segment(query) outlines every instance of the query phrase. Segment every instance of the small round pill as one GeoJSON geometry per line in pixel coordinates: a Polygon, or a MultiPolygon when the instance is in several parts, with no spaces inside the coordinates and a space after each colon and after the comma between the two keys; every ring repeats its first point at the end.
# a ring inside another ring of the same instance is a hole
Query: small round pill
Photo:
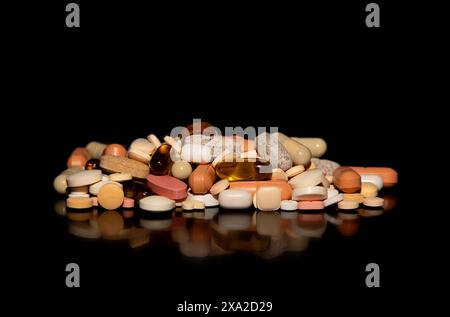
{"type": "Polygon", "coordinates": [[[374,183],[364,182],[362,183],[361,184],[361,196],[362,194],[365,198],[370,197],[376,197],[378,194],[378,188],[374,183]]]}
{"type": "Polygon", "coordinates": [[[359,203],[357,201],[349,200],[343,200],[339,202],[338,203],[338,208],[341,209],[345,210],[356,209],[359,207],[359,203]]]}
{"type": "Polygon", "coordinates": [[[180,160],[173,163],[171,170],[171,175],[181,180],[185,180],[188,179],[192,172],[192,167],[190,163],[186,161],[182,160],[180,160]]]}
{"type": "Polygon", "coordinates": [[[104,155],[108,155],[122,157],[126,157],[127,155],[127,150],[123,145],[117,144],[111,144],[107,146],[104,152],[104,155]]]}
{"type": "Polygon", "coordinates": [[[368,197],[364,199],[363,204],[364,205],[368,207],[383,207],[384,203],[384,199],[379,197],[368,197]]]}
{"type": "Polygon", "coordinates": [[[292,211],[297,210],[298,204],[298,202],[293,200],[282,200],[281,202],[280,209],[283,210],[288,211],[292,211]]]}
{"type": "Polygon", "coordinates": [[[111,210],[119,208],[122,205],[124,197],[124,193],[123,189],[119,186],[113,183],[109,183],[102,186],[99,191],[97,196],[98,198],[98,204],[102,207],[108,210],[111,210]]]}

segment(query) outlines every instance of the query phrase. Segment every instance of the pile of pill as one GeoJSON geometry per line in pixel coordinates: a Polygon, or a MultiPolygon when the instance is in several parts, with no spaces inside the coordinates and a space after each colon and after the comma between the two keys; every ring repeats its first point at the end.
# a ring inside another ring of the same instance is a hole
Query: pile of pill
{"type": "Polygon", "coordinates": [[[271,134],[264,132],[251,139],[239,136],[203,135],[204,128],[212,125],[203,122],[200,131],[188,126],[189,135],[178,137],[165,136],[162,143],[154,134],[134,140],[127,148],[119,144],[105,144],[94,141],[83,147],[76,148],[67,160],[67,169],[55,178],[53,185],[58,193],[67,195],[66,207],[73,211],[85,211],[95,206],[105,210],[136,208],[146,212],[169,212],[177,208],[187,212],[215,206],[230,210],[255,208],[261,211],[271,211],[322,210],[331,206],[344,211],[355,211],[362,204],[366,208],[382,209],[385,201],[377,194],[385,187],[390,187],[397,183],[398,176],[396,171],[388,167],[370,167],[340,166],[337,162],[321,159],[328,147],[322,138],[304,138],[290,137],[278,132],[271,134]]]}

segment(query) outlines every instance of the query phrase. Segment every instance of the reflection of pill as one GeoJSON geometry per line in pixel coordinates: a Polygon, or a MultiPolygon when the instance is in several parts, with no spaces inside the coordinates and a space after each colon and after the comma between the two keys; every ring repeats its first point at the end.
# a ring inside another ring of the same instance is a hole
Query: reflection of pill
{"type": "Polygon", "coordinates": [[[316,201],[299,201],[298,204],[298,209],[303,210],[319,210],[324,209],[325,206],[323,201],[318,200],[316,201]]]}
{"type": "Polygon", "coordinates": [[[279,236],[281,233],[281,215],[277,212],[271,211],[273,212],[258,212],[256,216],[256,229],[257,233],[262,235],[279,236]]]}
{"type": "Polygon", "coordinates": [[[341,166],[336,169],[333,174],[333,182],[336,187],[342,191],[346,193],[353,193],[359,191],[361,186],[361,178],[358,173],[353,170],[353,169],[349,167],[341,166]]]}
{"type": "Polygon", "coordinates": [[[359,207],[359,203],[357,201],[349,200],[343,200],[338,203],[338,208],[341,209],[345,210],[356,209],[359,207]]]}
{"type": "Polygon", "coordinates": [[[74,221],[78,221],[82,222],[87,221],[89,220],[92,213],[90,212],[67,212],[66,216],[68,220],[74,221]]]}
{"type": "Polygon", "coordinates": [[[368,207],[383,207],[384,203],[384,199],[379,197],[366,197],[368,198],[364,198],[363,205],[364,205],[368,207]]]}
{"type": "Polygon", "coordinates": [[[162,212],[171,210],[175,208],[175,201],[170,199],[166,197],[156,195],[152,195],[152,196],[145,197],[140,200],[139,201],[139,207],[144,210],[148,211],[157,212],[162,212]]]}
{"type": "Polygon", "coordinates": [[[312,169],[307,171],[306,171],[294,177],[289,180],[289,184],[294,188],[298,188],[311,186],[315,186],[323,182],[324,176],[322,170],[318,169],[312,169]]]}
{"type": "Polygon", "coordinates": [[[210,192],[213,195],[217,195],[222,191],[228,188],[230,185],[229,181],[227,179],[223,179],[217,182],[211,187],[210,192]]]}
{"type": "Polygon", "coordinates": [[[255,196],[256,204],[257,208],[263,211],[274,211],[279,209],[281,204],[281,190],[277,187],[266,186],[264,187],[259,187],[256,191],[255,196]]]}
{"type": "Polygon", "coordinates": [[[218,225],[223,228],[225,229],[232,230],[246,230],[250,228],[252,224],[252,220],[250,216],[250,215],[243,213],[241,214],[219,214],[218,219],[218,225]]]}
{"type": "Polygon", "coordinates": [[[90,198],[86,197],[70,197],[66,200],[66,204],[68,208],[81,209],[91,208],[92,206],[92,201],[90,198]]]}
{"type": "Polygon", "coordinates": [[[253,201],[252,200],[252,195],[248,191],[242,190],[232,189],[228,189],[223,191],[219,195],[219,203],[221,207],[228,209],[246,209],[252,206],[253,201]]]}
{"type": "Polygon", "coordinates": [[[298,203],[296,202],[298,201],[290,200],[285,200],[281,201],[280,209],[287,211],[292,211],[297,210],[298,203]]]}
{"type": "Polygon", "coordinates": [[[364,196],[362,194],[358,193],[353,193],[351,194],[345,193],[343,194],[344,200],[351,201],[355,201],[359,203],[362,203],[364,199],[364,196]]]}
{"type": "Polygon", "coordinates": [[[362,182],[361,185],[361,195],[365,197],[376,197],[378,194],[378,189],[376,185],[375,184],[366,182],[362,182]]]}
{"type": "Polygon", "coordinates": [[[67,185],[70,187],[78,187],[90,185],[92,184],[100,181],[102,177],[102,174],[100,170],[85,170],[87,171],[82,171],[69,175],[66,180],[67,180],[67,185]]]}
{"type": "Polygon", "coordinates": [[[101,187],[97,195],[98,199],[98,204],[102,207],[108,210],[118,209],[123,203],[124,195],[123,189],[119,186],[113,183],[109,183],[101,187]]]}
{"type": "Polygon", "coordinates": [[[303,201],[323,200],[327,198],[327,190],[325,187],[319,186],[309,186],[307,187],[297,188],[293,189],[292,194],[292,200],[303,201]]]}
{"type": "Polygon", "coordinates": [[[110,210],[104,212],[99,216],[97,221],[99,230],[102,235],[107,237],[119,235],[119,234],[124,227],[124,218],[116,211],[110,210]]]}

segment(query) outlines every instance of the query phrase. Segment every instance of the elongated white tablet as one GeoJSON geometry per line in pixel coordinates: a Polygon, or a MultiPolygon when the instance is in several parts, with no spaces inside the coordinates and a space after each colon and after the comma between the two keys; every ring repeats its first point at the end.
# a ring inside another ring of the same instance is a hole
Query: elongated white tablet
{"type": "Polygon", "coordinates": [[[324,206],[327,207],[331,205],[335,204],[343,200],[344,198],[342,194],[338,193],[339,194],[326,198],[328,199],[324,200],[324,206]]]}
{"type": "Polygon", "coordinates": [[[252,195],[248,191],[242,190],[227,189],[223,191],[219,194],[219,203],[221,207],[228,209],[245,209],[251,207],[253,202],[252,195]]]}
{"type": "Polygon", "coordinates": [[[299,188],[311,186],[315,186],[323,182],[324,178],[324,175],[321,169],[312,169],[304,172],[290,179],[289,182],[292,188],[299,188]]]}
{"type": "Polygon", "coordinates": [[[280,209],[282,210],[289,211],[293,211],[297,210],[298,205],[297,201],[291,200],[285,200],[281,201],[280,209]]]}
{"type": "Polygon", "coordinates": [[[163,196],[153,195],[150,196],[142,198],[139,202],[139,207],[144,210],[148,211],[157,212],[162,212],[171,210],[175,208],[175,201],[170,199],[163,196]]]}
{"type": "Polygon", "coordinates": [[[122,184],[108,180],[104,181],[104,180],[101,181],[94,184],[89,187],[89,193],[93,195],[98,195],[98,193],[101,187],[107,184],[112,183],[113,183],[122,188],[122,184]]]}
{"type": "Polygon", "coordinates": [[[383,180],[379,175],[371,174],[360,174],[361,178],[361,183],[365,182],[370,183],[372,183],[377,186],[378,191],[380,191],[383,187],[383,180]]]}
{"type": "Polygon", "coordinates": [[[327,197],[327,190],[325,187],[319,186],[310,186],[306,187],[298,188],[293,189],[292,194],[292,200],[301,201],[306,201],[325,200],[327,197]]]}
{"type": "Polygon", "coordinates": [[[68,187],[78,187],[90,185],[95,183],[101,181],[102,177],[102,172],[99,170],[85,170],[83,171],[77,172],[68,176],[66,180],[67,182],[68,187]]]}

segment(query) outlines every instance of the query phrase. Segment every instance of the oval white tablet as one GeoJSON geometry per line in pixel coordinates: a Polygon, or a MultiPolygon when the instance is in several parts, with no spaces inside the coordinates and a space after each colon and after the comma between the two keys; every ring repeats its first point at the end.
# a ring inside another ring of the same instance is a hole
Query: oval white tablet
{"type": "Polygon", "coordinates": [[[229,189],[222,191],[219,195],[219,203],[221,207],[228,209],[245,209],[251,207],[253,202],[252,199],[252,195],[248,191],[242,190],[229,189]]]}
{"type": "Polygon", "coordinates": [[[345,210],[356,209],[359,207],[359,203],[357,201],[347,200],[343,200],[338,203],[338,208],[341,209],[345,210]]]}
{"type": "Polygon", "coordinates": [[[153,195],[150,196],[142,198],[139,202],[139,207],[144,210],[149,211],[158,212],[162,212],[171,210],[175,208],[175,201],[163,196],[153,195]]]}
{"type": "Polygon", "coordinates": [[[343,194],[337,193],[339,194],[326,198],[328,199],[324,200],[324,206],[327,207],[331,205],[335,204],[343,200],[344,198],[343,194]]]}
{"type": "Polygon", "coordinates": [[[68,176],[66,180],[67,182],[68,187],[78,187],[90,185],[95,183],[101,181],[102,177],[102,172],[99,170],[85,170],[83,171],[77,172],[68,176]]]}
{"type": "Polygon", "coordinates": [[[383,182],[382,178],[378,175],[372,174],[361,174],[361,183],[365,182],[370,183],[372,183],[377,186],[378,191],[380,191],[383,187],[383,182]]]}
{"type": "Polygon", "coordinates": [[[312,169],[304,172],[290,179],[289,182],[292,188],[299,188],[311,186],[315,186],[323,182],[324,176],[322,170],[318,169],[312,169]]]}
{"type": "Polygon", "coordinates": [[[297,210],[298,204],[296,201],[292,200],[285,200],[281,201],[280,209],[282,210],[289,211],[293,211],[297,210]]]}
{"type": "Polygon", "coordinates": [[[292,194],[292,200],[300,201],[304,201],[325,200],[327,197],[327,190],[325,187],[319,186],[310,186],[306,187],[298,188],[293,189],[292,194]]]}

